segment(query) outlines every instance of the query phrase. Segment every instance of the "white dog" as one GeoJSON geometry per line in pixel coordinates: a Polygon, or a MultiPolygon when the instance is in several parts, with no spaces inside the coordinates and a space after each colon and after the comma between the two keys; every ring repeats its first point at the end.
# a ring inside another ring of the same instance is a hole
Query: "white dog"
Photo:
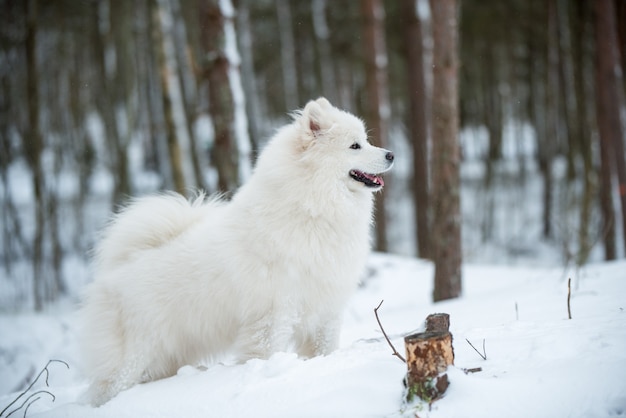
{"type": "Polygon", "coordinates": [[[253,174],[229,202],[213,199],[206,202],[203,195],[191,202],[178,195],[168,194],[137,199],[117,216],[106,230],[95,260],[96,278],[87,290],[82,313],[84,324],[82,343],[86,370],[92,382],[89,392],[91,403],[100,405],[131,385],[174,375],[181,366],[215,359],[227,353],[241,363],[252,358],[266,358],[277,351],[294,350],[303,357],[327,354],[337,348],[342,310],[358,281],[369,251],[373,193],[385,184],[378,174],[389,170],[393,163],[393,153],[368,143],[364,125],[360,119],[334,107],[323,97],[307,104],[304,110],[295,113],[293,122],[279,130],[260,156],[253,174]]]}

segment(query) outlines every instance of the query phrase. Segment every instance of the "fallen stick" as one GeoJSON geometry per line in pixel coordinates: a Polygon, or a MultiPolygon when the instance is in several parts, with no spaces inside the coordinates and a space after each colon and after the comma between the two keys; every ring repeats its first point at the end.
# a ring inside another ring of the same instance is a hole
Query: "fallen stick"
{"type": "Polygon", "coordinates": [[[480,355],[483,360],[487,360],[487,358],[485,348],[485,339],[483,339],[483,353],[480,353],[471,342],[467,339],[466,338],[466,342],[480,355]]]}
{"type": "Polygon", "coordinates": [[[393,351],[392,354],[393,355],[397,357],[406,364],[406,360],[395,348],[388,337],[382,325],[378,315],[378,310],[384,301],[385,300],[381,300],[380,304],[374,309],[375,316],[379,326],[387,342],[393,351]]]}

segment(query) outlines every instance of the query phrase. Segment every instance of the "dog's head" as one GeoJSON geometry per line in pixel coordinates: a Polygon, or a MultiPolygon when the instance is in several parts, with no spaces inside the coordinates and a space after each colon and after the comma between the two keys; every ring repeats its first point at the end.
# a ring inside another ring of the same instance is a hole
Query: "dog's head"
{"type": "Polygon", "coordinates": [[[314,170],[321,170],[344,181],[349,189],[355,191],[365,190],[370,191],[380,190],[384,185],[384,181],[380,175],[392,167],[394,159],[393,153],[388,150],[371,145],[367,139],[367,135],[363,121],[351,114],[332,106],[330,102],[323,97],[308,103],[302,111],[296,113],[295,118],[300,130],[300,145],[302,149],[303,160],[312,165],[314,170]]]}

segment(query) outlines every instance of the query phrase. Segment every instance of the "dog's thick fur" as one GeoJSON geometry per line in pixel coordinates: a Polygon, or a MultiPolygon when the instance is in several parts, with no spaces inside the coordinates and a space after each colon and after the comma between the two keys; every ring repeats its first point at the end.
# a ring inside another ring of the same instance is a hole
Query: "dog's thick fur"
{"type": "Polygon", "coordinates": [[[86,370],[92,382],[89,393],[91,403],[100,405],[131,385],[174,375],[181,366],[228,354],[240,362],[253,358],[266,358],[276,351],[294,350],[304,358],[328,353],[337,348],[341,313],[362,272],[370,244],[369,233],[372,216],[372,191],[379,190],[384,182],[376,175],[391,168],[393,156],[389,151],[369,145],[362,120],[333,106],[321,97],[294,114],[294,122],[280,129],[263,151],[251,178],[228,202],[216,199],[206,201],[202,195],[190,202],[175,193],[137,199],[115,217],[106,230],[96,253],[94,282],[87,288],[83,309],[82,345],[86,370]]]}

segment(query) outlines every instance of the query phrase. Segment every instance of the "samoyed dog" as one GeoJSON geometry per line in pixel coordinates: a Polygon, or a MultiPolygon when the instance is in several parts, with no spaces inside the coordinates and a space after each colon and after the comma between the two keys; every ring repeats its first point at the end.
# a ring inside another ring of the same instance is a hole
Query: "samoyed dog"
{"type": "Polygon", "coordinates": [[[191,201],[173,193],[136,199],[112,220],[96,250],[94,282],[87,288],[82,311],[83,326],[81,339],[86,373],[91,380],[88,395],[92,404],[101,405],[123,390],[136,384],[171,376],[182,366],[226,357],[240,363],[252,358],[267,358],[275,352],[292,350],[305,358],[327,354],[337,348],[342,311],[362,272],[370,247],[373,194],[385,185],[379,174],[392,168],[394,157],[390,151],[369,145],[363,122],[351,114],[334,107],[324,97],[307,104],[303,110],[295,112],[292,123],[280,129],[265,147],[250,178],[229,201],[199,197],[191,201]]]}

